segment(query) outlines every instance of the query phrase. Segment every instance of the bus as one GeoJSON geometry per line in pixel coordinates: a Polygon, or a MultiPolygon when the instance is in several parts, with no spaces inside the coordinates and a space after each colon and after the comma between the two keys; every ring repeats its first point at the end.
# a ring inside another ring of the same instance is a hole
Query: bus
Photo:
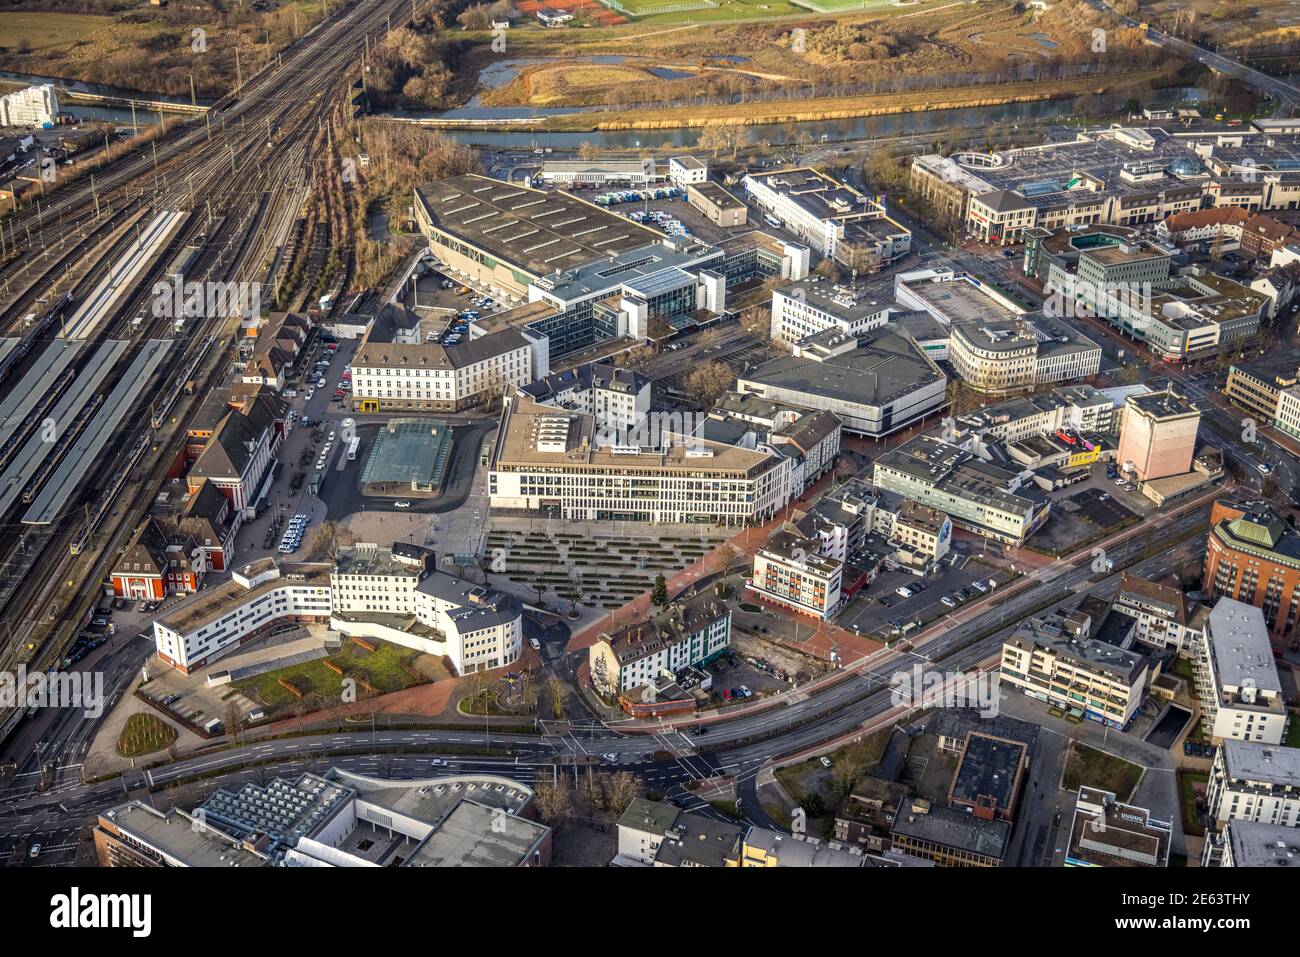
{"type": "Polygon", "coordinates": [[[778,229],[782,227],[782,222],[772,214],[766,214],[764,218],[768,225],[778,229]]]}
{"type": "Polygon", "coordinates": [[[347,449],[347,461],[356,461],[360,445],[360,436],[353,436],[350,440],[347,449]]]}

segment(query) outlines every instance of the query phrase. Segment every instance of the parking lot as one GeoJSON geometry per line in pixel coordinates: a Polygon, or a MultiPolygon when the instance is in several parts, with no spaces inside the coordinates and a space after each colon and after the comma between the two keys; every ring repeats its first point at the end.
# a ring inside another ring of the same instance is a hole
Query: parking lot
{"type": "Polygon", "coordinates": [[[940,572],[921,578],[905,571],[884,571],[855,597],[838,617],[836,623],[841,627],[882,639],[891,639],[906,630],[915,630],[947,615],[963,605],[987,595],[989,578],[995,578],[1000,585],[1008,579],[1008,573],[968,556],[950,552],[957,559],[953,565],[945,558],[940,572]],[[901,586],[914,593],[906,598],[896,591],[901,586]],[[982,592],[974,585],[978,580],[987,591],[982,592]],[[919,583],[924,589],[918,593],[913,590],[919,583]],[[910,621],[918,624],[909,628],[910,621]],[[947,597],[952,604],[944,603],[947,597]]]}

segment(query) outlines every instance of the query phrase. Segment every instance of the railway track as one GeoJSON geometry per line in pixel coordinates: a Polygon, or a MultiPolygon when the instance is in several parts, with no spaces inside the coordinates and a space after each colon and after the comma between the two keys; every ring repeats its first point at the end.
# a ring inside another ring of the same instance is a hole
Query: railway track
{"type": "MultiPolygon", "coordinates": [[[[51,203],[22,211],[10,226],[18,235],[32,234],[34,246],[0,267],[0,324],[19,336],[24,315],[63,277],[78,273],[72,296],[77,303],[139,240],[134,225],[170,210],[185,213],[177,230],[85,332],[87,350],[114,338],[135,340],[102,385],[110,390],[146,339],[176,339],[136,406],[126,413],[102,460],[93,465],[57,520],[46,526],[20,526],[13,507],[0,517],[0,618],[12,624],[0,640],[0,668],[11,669],[20,661],[33,670],[55,666],[86,620],[112,564],[146,512],[173,463],[178,442],[204,395],[223,380],[235,348],[240,317],[201,315],[176,332],[172,318],[151,308],[152,289],[181,250],[195,246],[185,281],[237,283],[259,282],[275,275],[279,245],[287,239],[312,183],[323,121],[350,91],[362,48],[411,18],[410,0],[356,0],[303,37],[234,95],[218,102],[203,120],[191,120],[135,154],[128,154],[89,182],[68,185],[50,197],[51,203]],[[26,571],[17,587],[4,588],[5,574],[21,565],[26,571]],[[153,398],[165,396],[175,412],[158,420],[153,398]],[[193,397],[183,396],[178,377],[199,378],[193,397]],[[58,224],[90,222],[73,241],[58,224]]],[[[22,715],[0,712],[0,739],[14,727],[22,715]]],[[[0,386],[16,381],[17,369],[0,386]]]]}

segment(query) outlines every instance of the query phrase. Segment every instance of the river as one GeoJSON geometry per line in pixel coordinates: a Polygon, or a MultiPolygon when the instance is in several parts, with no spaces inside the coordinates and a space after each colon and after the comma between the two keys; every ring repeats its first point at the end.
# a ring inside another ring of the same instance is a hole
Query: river
{"type": "MultiPolygon", "coordinates": [[[[900,113],[875,116],[794,123],[796,139],[806,130],[815,142],[902,136],[933,133],[948,129],[980,129],[1001,125],[1117,115],[1132,93],[1115,93],[967,108],[900,113]]],[[[457,129],[443,131],[447,136],[470,145],[508,149],[544,147],[572,149],[585,142],[602,147],[630,149],[671,147],[688,148],[696,146],[701,130],[698,126],[666,129],[569,132],[508,131],[480,129],[457,129]]],[[[1205,91],[1193,86],[1151,90],[1140,99],[1144,108],[1170,108],[1197,104],[1206,98],[1205,91]]],[[[774,144],[790,140],[786,123],[747,126],[754,140],[765,139],[774,144]]]]}

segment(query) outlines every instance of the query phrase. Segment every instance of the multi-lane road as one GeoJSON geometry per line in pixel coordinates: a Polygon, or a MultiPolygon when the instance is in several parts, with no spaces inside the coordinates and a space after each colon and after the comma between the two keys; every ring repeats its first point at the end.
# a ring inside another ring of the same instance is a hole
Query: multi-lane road
{"type": "MultiPolygon", "coordinates": [[[[777,757],[809,752],[827,742],[906,719],[891,697],[890,678],[914,664],[962,673],[988,665],[1006,634],[1032,611],[1056,609],[1076,600],[1086,587],[1104,595],[1112,591],[1120,568],[1158,541],[1176,543],[1133,564],[1136,573],[1156,577],[1199,554],[1203,546],[1197,532],[1205,524],[1205,508],[1200,506],[1159,524],[1146,524],[1107,550],[1117,570],[1096,582],[1090,563],[1057,563],[1033,573],[1022,590],[963,609],[923,631],[907,650],[887,650],[849,666],[831,679],[786,695],[779,704],[711,718],[706,736],[666,723],[657,729],[600,724],[540,726],[536,734],[497,733],[489,729],[440,730],[368,729],[300,734],[254,741],[93,783],[81,783],[78,763],[82,747],[103,720],[68,712],[42,733],[42,747],[64,762],[44,791],[37,791],[38,767],[27,761],[0,783],[0,802],[9,810],[0,816],[0,857],[24,841],[64,847],[64,858],[52,857],[47,863],[70,862],[73,850],[64,832],[71,826],[89,825],[99,812],[131,795],[202,777],[208,786],[229,786],[297,769],[336,766],[407,777],[432,772],[438,759],[459,770],[495,770],[531,781],[595,765],[631,771],[642,777],[648,787],[695,806],[704,804],[683,788],[688,782],[722,772],[736,776],[742,809],[754,823],[770,823],[757,800],[756,778],[777,757]],[[509,757],[464,757],[464,750],[510,750],[509,757]]],[[[113,688],[119,690],[148,651],[145,641],[119,647],[111,658],[92,665],[109,669],[113,688]]]]}

